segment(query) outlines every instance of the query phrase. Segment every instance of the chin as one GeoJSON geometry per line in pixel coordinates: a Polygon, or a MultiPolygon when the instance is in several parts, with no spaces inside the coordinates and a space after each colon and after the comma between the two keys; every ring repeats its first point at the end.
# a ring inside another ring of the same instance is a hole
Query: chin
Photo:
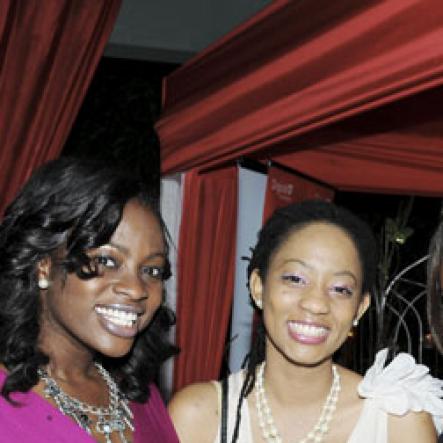
{"type": "Polygon", "coordinates": [[[128,355],[131,350],[131,348],[121,352],[111,352],[103,353],[106,357],[111,358],[117,358],[115,359],[126,357],[124,356],[128,355]]]}
{"type": "Polygon", "coordinates": [[[126,356],[132,349],[133,345],[132,339],[130,344],[128,343],[116,345],[115,343],[104,345],[106,346],[97,346],[95,349],[96,351],[106,357],[111,358],[121,358],[126,356]]]}
{"type": "Polygon", "coordinates": [[[332,358],[333,352],[324,348],[320,349],[319,346],[316,350],[316,347],[312,345],[305,345],[306,349],[289,352],[284,355],[287,359],[295,364],[306,366],[316,366],[321,364],[327,360],[332,358]]]}

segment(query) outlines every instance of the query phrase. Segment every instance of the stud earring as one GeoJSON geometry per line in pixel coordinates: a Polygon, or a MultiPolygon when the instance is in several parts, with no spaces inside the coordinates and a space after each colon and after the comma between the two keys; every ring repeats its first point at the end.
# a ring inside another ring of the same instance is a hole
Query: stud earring
{"type": "Polygon", "coordinates": [[[261,310],[262,308],[262,300],[260,299],[256,299],[254,300],[257,307],[261,310]]]}
{"type": "Polygon", "coordinates": [[[38,281],[38,287],[43,290],[44,290],[48,289],[50,284],[49,283],[48,279],[44,278],[40,278],[38,281]]]}
{"type": "Polygon", "coordinates": [[[353,326],[356,327],[358,326],[359,320],[356,318],[355,318],[352,323],[353,326]]]}

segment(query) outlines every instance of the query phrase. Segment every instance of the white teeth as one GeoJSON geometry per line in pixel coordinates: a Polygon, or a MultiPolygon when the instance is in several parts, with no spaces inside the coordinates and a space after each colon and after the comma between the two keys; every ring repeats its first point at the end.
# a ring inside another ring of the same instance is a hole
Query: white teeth
{"type": "Polygon", "coordinates": [[[307,336],[318,337],[324,336],[328,333],[328,329],[327,328],[311,325],[294,322],[289,322],[289,326],[292,331],[299,334],[307,336]]]}
{"type": "Polygon", "coordinates": [[[98,306],[95,309],[97,313],[104,316],[107,320],[120,326],[133,327],[137,319],[137,313],[129,312],[113,308],[109,308],[98,306]]]}
{"type": "Polygon", "coordinates": [[[133,321],[126,321],[116,318],[109,317],[105,315],[106,319],[112,323],[116,324],[120,326],[129,327],[133,327],[134,323],[133,321]]]}

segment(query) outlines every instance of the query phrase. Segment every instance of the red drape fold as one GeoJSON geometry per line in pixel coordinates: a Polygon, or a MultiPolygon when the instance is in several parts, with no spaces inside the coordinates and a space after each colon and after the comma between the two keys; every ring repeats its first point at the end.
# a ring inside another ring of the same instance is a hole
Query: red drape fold
{"type": "Polygon", "coordinates": [[[177,342],[182,350],[176,360],[174,379],[174,388],[178,389],[189,383],[218,378],[221,366],[232,301],[234,282],[237,209],[237,167],[230,167],[201,174],[196,170],[187,173],[184,182],[182,220],[180,229],[178,253],[177,342]]]}
{"type": "MultiPolygon", "coordinates": [[[[277,1],[168,77],[165,82],[164,113],[157,126],[162,146],[162,171],[168,173],[195,168],[212,168],[243,156],[265,159],[270,158],[341,189],[398,192],[430,193],[437,187],[441,190],[436,173],[422,161],[416,166],[415,159],[432,160],[434,169],[441,175],[441,134],[438,154],[432,156],[422,151],[431,141],[419,128],[413,133],[405,126],[409,140],[400,159],[398,149],[392,154],[393,168],[382,158],[390,151],[391,135],[384,137],[386,131],[392,130],[383,121],[375,151],[366,143],[353,144],[353,140],[361,138],[351,128],[345,128],[346,146],[334,145],[335,153],[322,155],[320,148],[336,142],[323,136],[325,129],[358,115],[370,120],[375,110],[398,101],[401,112],[395,122],[413,109],[415,118],[420,121],[430,105],[423,101],[421,109],[414,109],[411,98],[443,87],[443,8],[440,0],[340,1],[317,0],[308,2],[277,1]],[[414,178],[408,185],[405,179],[411,171],[414,178]],[[310,146],[305,145],[307,134],[312,136],[310,146]],[[365,171],[363,179],[354,164],[365,171]],[[410,166],[401,168],[404,157],[410,166]],[[369,154],[371,158],[367,160],[360,158],[369,154]],[[287,154],[283,159],[276,154],[287,154]]],[[[442,124],[440,104],[434,101],[432,111],[440,114],[439,128],[442,124]]]]}
{"type": "Polygon", "coordinates": [[[0,176],[0,214],[35,167],[48,160],[57,157],[72,125],[114,24],[122,0],[2,0],[0,5],[0,162],[2,169],[0,176]]]}

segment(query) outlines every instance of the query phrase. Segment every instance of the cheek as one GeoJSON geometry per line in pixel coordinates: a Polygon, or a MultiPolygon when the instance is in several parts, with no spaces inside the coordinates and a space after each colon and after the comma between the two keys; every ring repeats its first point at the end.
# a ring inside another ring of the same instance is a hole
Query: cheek
{"type": "Polygon", "coordinates": [[[279,327],[278,325],[284,324],[294,310],[294,303],[295,299],[293,294],[286,290],[282,290],[278,291],[274,290],[274,291],[264,294],[263,317],[263,321],[267,328],[279,327]]]}
{"type": "Polygon", "coordinates": [[[293,309],[299,297],[296,290],[285,287],[278,287],[276,286],[269,291],[265,293],[265,302],[264,306],[275,312],[278,311],[289,311],[293,309]]]}
{"type": "Polygon", "coordinates": [[[148,302],[148,309],[151,316],[152,317],[161,305],[163,296],[161,291],[160,294],[159,294],[154,297],[155,296],[150,297],[150,299],[148,302]]]}
{"type": "Polygon", "coordinates": [[[331,303],[331,308],[334,313],[334,317],[340,321],[343,325],[347,327],[351,325],[353,321],[357,311],[357,303],[351,302],[353,301],[345,302],[342,300],[336,300],[331,303]]]}
{"type": "Polygon", "coordinates": [[[61,281],[59,288],[59,293],[66,298],[74,299],[82,299],[89,300],[93,301],[97,295],[101,293],[104,289],[107,283],[101,278],[95,278],[83,280],[75,276],[70,274],[63,284],[61,281]]]}
{"type": "Polygon", "coordinates": [[[159,307],[161,306],[163,298],[163,289],[156,291],[151,291],[146,307],[146,313],[143,318],[142,329],[146,328],[149,324],[154,316],[159,307]]]}

